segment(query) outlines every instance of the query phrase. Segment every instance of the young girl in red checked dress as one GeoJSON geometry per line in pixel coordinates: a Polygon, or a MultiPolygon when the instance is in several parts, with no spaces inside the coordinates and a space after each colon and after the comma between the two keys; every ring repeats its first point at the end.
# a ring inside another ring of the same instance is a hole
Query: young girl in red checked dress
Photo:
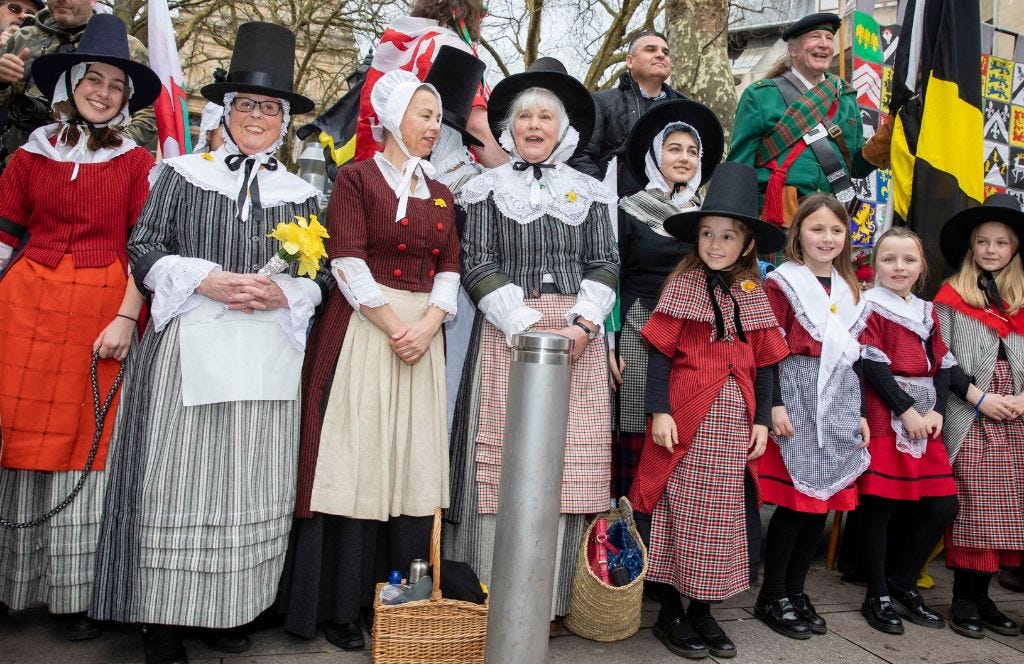
{"type": "Polygon", "coordinates": [[[933,300],[942,334],[958,363],[951,373],[951,393],[943,426],[943,439],[948,450],[961,506],[945,541],[947,566],[954,570],[953,602],[950,611],[951,626],[958,634],[980,639],[986,630],[1010,636],[1020,633],[1018,624],[998,610],[988,593],[991,578],[1001,568],[1018,566],[1024,557],[1024,400],[1024,278],[1019,244],[1024,234],[1024,215],[1015,196],[995,193],[983,205],[960,212],[944,224],[939,245],[948,264],[961,267],[941,288],[933,300]]]}
{"type": "Polygon", "coordinates": [[[863,308],[858,283],[852,268],[847,216],[844,206],[829,195],[807,196],[794,214],[786,248],[787,262],[770,273],[764,287],[780,325],[785,332],[790,356],[779,365],[773,412],[773,434],[759,468],[762,499],[777,506],[767,529],[764,579],[754,614],[773,630],[789,638],[804,639],[828,631],[803,588],[829,510],[851,511],[857,503],[854,481],[868,466],[866,422],[862,416],[860,379],[855,368],[861,349],[856,339],[863,308]]]}
{"type": "Polygon", "coordinates": [[[911,293],[927,272],[921,238],[905,227],[895,227],[883,234],[876,243],[873,261],[880,285],[865,292],[867,318],[858,339],[862,345],[862,370],[868,389],[865,393],[867,418],[872,435],[870,468],[857,480],[862,524],[860,543],[862,563],[869,580],[863,612],[870,625],[881,632],[903,633],[902,616],[918,625],[940,629],[946,624],[940,615],[928,609],[916,587],[918,573],[957,512],[957,492],[941,432],[949,388],[949,376],[955,361],[943,340],[932,305],[911,293]],[[881,615],[870,609],[883,605],[888,597],[890,610],[881,615]]]}
{"type": "Polygon", "coordinates": [[[777,251],[785,241],[781,230],[757,219],[755,171],[742,164],[726,163],[719,166],[702,210],[673,215],[664,222],[666,231],[697,247],[669,277],[653,314],[640,333],[650,345],[645,409],[653,416],[631,493],[641,531],[649,543],[650,565],[647,577],[662,604],[654,632],[671,652],[688,658],[734,656],[737,650],[710,614],[710,603],[721,601],[750,587],[744,505],[744,478],[748,465],[763,453],[771,415],[772,367],[787,354],[785,343],[760,283],[755,252],[777,251]],[[684,615],[681,599],[691,599],[684,615]]]}

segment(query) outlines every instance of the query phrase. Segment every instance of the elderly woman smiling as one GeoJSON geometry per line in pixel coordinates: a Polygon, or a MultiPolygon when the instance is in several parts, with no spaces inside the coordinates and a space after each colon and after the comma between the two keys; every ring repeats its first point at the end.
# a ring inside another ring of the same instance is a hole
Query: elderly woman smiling
{"type": "Polygon", "coordinates": [[[448,540],[450,554],[471,564],[485,583],[489,582],[505,420],[505,396],[512,336],[528,329],[556,332],[574,339],[574,361],[562,493],[559,556],[551,615],[566,615],[572,574],[586,516],[607,508],[610,466],[609,398],[602,323],[614,304],[618,270],[618,254],[606,205],[617,198],[600,183],[564,163],[588,140],[595,119],[591,95],[555,61],[541,59],[526,73],[510,76],[494,88],[488,112],[493,131],[513,160],[468,182],[462,190],[467,216],[463,242],[464,285],[479,309],[460,394],[453,436],[452,505],[448,519],[455,524],[448,540]]]}

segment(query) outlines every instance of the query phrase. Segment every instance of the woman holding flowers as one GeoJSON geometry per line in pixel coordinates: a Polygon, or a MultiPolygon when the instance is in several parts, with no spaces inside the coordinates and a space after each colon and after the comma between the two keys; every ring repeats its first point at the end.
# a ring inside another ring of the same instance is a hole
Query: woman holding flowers
{"type": "MultiPolygon", "coordinates": [[[[208,628],[203,632],[211,647],[232,653],[248,648],[248,639],[228,630],[251,621],[273,602],[285,557],[293,507],[299,435],[299,383],[308,322],[322,296],[321,283],[297,275],[297,264],[275,275],[281,243],[270,235],[280,222],[304,221],[319,208],[318,191],[284,169],[275,157],[292,114],[310,112],[315,104],[291,90],[295,37],[288,29],[265,23],[247,23],[240,26],[227,80],[203,87],[202,95],[226,108],[225,143],[215,151],[162,160],[152,176],[153,186],[127,247],[137,285],[151,295],[152,320],[125,379],[125,399],[118,416],[115,440],[123,447],[111,468],[91,615],[100,619],[143,624],[147,662],[182,661],[186,656],[175,626],[208,628]]],[[[278,227],[289,255],[291,237],[278,227]]]]}
{"type": "Polygon", "coordinates": [[[329,620],[324,636],[345,651],[363,648],[364,636],[358,623],[361,608],[371,606],[374,584],[387,578],[388,569],[408,570],[413,558],[427,558],[434,507],[448,507],[448,447],[445,368],[442,323],[455,314],[459,283],[459,241],[454,225],[453,200],[448,188],[431,178],[435,170],[427,160],[441,130],[441,99],[434,87],[399,69],[379,78],[370,96],[380,124],[376,131],[385,148],[370,159],[340,169],[327,211],[331,273],[339,288],[331,293],[312,333],[303,379],[303,424],[296,534],[286,579],[286,629],[301,636],[314,637],[319,618],[329,620]]]}

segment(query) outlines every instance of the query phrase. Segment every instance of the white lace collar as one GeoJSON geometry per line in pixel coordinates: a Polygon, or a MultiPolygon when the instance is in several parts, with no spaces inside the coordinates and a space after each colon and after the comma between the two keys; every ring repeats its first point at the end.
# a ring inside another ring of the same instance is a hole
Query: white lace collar
{"type": "Polygon", "coordinates": [[[924,300],[911,293],[905,298],[882,286],[876,286],[864,293],[863,297],[870,305],[872,310],[885,318],[914,332],[921,340],[926,341],[931,335],[933,325],[932,314],[933,303],[924,300]]]}

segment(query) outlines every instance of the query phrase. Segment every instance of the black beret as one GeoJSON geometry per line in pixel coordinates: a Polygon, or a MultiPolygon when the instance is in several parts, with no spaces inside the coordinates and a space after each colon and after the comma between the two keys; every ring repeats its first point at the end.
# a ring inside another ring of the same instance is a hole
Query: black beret
{"type": "Polygon", "coordinates": [[[782,32],[782,40],[787,41],[813,30],[822,29],[826,29],[834,34],[838,30],[841,20],[839,16],[833,13],[824,12],[822,13],[817,13],[806,16],[793,23],[782,32]]]}

